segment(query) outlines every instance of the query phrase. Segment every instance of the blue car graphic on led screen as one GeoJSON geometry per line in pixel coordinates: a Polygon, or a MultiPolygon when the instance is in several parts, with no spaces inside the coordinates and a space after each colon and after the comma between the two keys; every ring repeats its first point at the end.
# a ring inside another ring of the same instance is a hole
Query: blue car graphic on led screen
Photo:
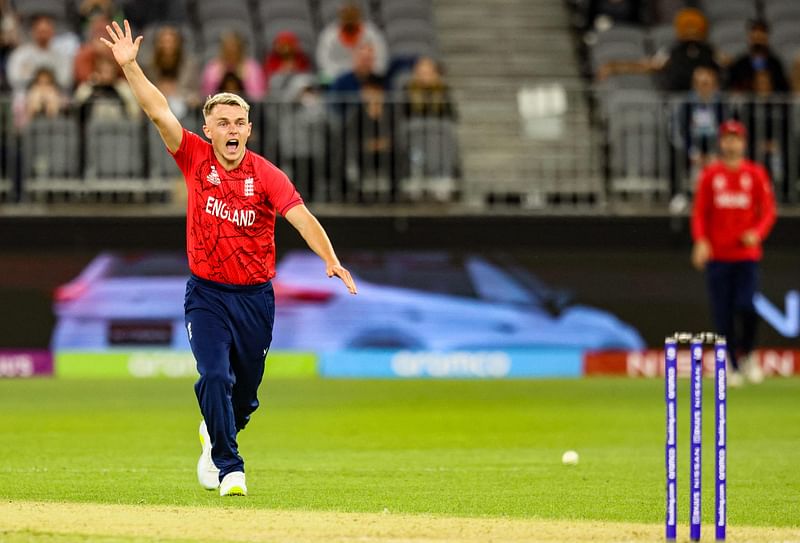
{"type": "MultiPolygon", "coordinates": [[[[568,347],[588,349],[641,349],[645,345],[637,330],[605,311],[572,302],[565,293],[547,286],[528,271],[478,255],[452,255],[448,253],[352,253],[343,258],[358,283],[359,295],[351,296],[338,280],[326,278],[324,264],[310,251],[290,251],[279,261],[274,285],[276,294],[276,319],[272,349],[321,352],[365,348],[438,350],[463,349],[502,349],[536,347],[568,347]]],[[[58,320],[52,337],[52,349],[99,350],[130,347],[189,349],[184,323],[183,299],[188,271],[185,255],[177,254],[150,254],[134,256],[105,253],[95,258],[76,279],[56,289],[54,309],[58,320]]]]}

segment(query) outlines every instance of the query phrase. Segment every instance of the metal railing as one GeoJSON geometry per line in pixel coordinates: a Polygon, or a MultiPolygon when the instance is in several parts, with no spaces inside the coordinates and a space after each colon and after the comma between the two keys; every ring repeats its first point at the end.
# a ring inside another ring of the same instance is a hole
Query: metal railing
{"type": "MultiPolygon", "coordinates": [[[[308,202],[331,204],[407,203],[446,202],[486,210],[499,206],[560,212],[577,209],[605,213],[659,209],[691,195],[698,170],[717,150],[716,124],[725,118],[738,118],[748,127],[749,154],[770,172],[778,201],[788,206],[800,201],[800,100],[787,97],[768,99],[725,95],[708,105],[698,105],[688,96],[668,96],[651,91],[574,89],[568,92],[567,107],[546,121],[556,123],[543,139],[520,131],[520,139],[527,153],[486,178],[464,175],[456,132],[457,121],[437,109],[418,111],[402,100],[388,99],[368,107],[353,99],[254,103],[250,114],[254,130],[248,145],[287,172],[308,202]]],[[[0,99],[0,202],[173,201],[182,199],[181,175],[151,124],[146,119],[104,118],[92,120],[75,108],[55,118],[35,118],[22,125],[14,119],[9,99],[0,99]]],[[[189,129],[202,134],[202,112],[194,110],[180,120],[189,129]]],[[[503,146],[487,137],[487,146],[503,146]]]]}
{"type": "MultiPolygon", "coordinates": [[[[454,119],[428,110],[421,112],[405,101],[390,100],[364,105],[359,101],[347,99],[334,102],[318,100],[292,103],[264,101],[252,104],[250,116],[254,128],[247,147],[266,157],[286,172],[308,201],[330,203],[390,202],[455,199],[458,191],[459,162],[454,119]]],[[[136,201],[146,199],[171,200],[181,174],[153,126],[144,117],[132,119],[123,116],[91,117],[79,109],[70,109],[56,117],[35,118],[20,126],[14,122],[9,103],[0,101],[2,156],[0,163],[0,192],[6,201],[136,201]]],[[[179,120],[187,128],[201,135],[203,122],[201,110],[192,110],[179,120]]]]}
{"type": "Polygon", "coordinates": [[[741,121],[747,128],[747,156],[764,166],[770,175],[777,200],[785,205],[800,201],[800,154],[800,100],[785,96],[763,97],[723,94],[704,102],[693,95],[663,95],[650,91],[618,90],[595,93],[595,121],[607,134],[606,145],[608,192],[610,198],[618,201],[638,197],[654,202],[667,201],[692,195],[701,167],[718,157],[718,126],[723,120],[734,119],[741,121]]]}

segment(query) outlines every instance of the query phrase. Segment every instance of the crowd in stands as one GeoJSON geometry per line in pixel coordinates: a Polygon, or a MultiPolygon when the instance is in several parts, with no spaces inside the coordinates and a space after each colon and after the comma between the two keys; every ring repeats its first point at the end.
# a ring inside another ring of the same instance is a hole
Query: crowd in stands
{"type": "MultiPolygon", "coordinates": [[[[314,142],[307,142],[310,127],[320,127],[329,139],[345,128],[362,170],[387,161],[405,161],[393,139],[412,119],[455,120],[455,109],[439,62],[432,28],[429,0],[243,0],[220,2],[216,0],[0,0],[0,92],[10,95],[14,125],[21,134],[32,121],[75,114],[83,127],[95,120],[140,120],[141,112],[109,50],[98,40],[112,21],[129,20],[135,32],[145,35],[138,58],[145,72],[166,97],[178,118],[189,122],[208,95],[223,91],[237,92],[253,103],[254,121],[275,122],[269,128],[255,126],[253,141],[265,145],[272,140],[291,159],[313,155],[314,142]],[[265,109],[270,102],[286,105],[273,115],[265,109]],[[293,123],[280,122],[289,114],[293,123]]],[[[402,167],[391,166],[389,180],[394,192],[395,176],[405,174],[402,167]]]]}
{"type": "Polygon", "coordinates": [[[749,128],[749,153],[767,167],[777,187],[788,190],[790,137],[793,132],[791,105],[793,97],[800,95],[800,2],[793,0],[574,0],[576,23],[583,39],[587,74],[601,93],[620,95],[626,93],[651,94],[658,101],[668,100],[668,131],[673,150],[672,176],[681,175],[693,179],[700,168],[716,157],[718,126],[731,117],[743,121],[749,128]]]}

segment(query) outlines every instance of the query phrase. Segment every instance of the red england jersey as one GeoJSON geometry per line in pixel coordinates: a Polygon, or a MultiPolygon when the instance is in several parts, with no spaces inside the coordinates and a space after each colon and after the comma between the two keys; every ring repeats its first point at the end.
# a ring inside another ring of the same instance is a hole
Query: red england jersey
{"type": "Polygon", "coordinates": [[[736,170],[732,170],[719,161],[709,164],[701,173],[696,192],[692,218],[692,234],[695,241],[705,237],[711,244],[711,260],[732,262],[747,260],[756,261],[761,259],[762,253],[761,243],[747,248],[740,239],[747,230],[754,230],[761,240],[765,239],[776,219],[775,203],[769,176],[763,167],[749,160],[743,160],[741,166],[736,170]]]}
{"type": "Polygon", "coordinates": [[[247,149],[240,166],[227,172],[216,159],[211,144],[184,128],[180,148],[172,155],[184,176],[188,192],[187,215],[187,251],[190,271],[201,278],[232,285],[249,285],[267,282],[275,275],[275,255],[274,226],[277,212],[282,215],[303,201],[293,185],[281,170],[261,156],[247,149]]]}

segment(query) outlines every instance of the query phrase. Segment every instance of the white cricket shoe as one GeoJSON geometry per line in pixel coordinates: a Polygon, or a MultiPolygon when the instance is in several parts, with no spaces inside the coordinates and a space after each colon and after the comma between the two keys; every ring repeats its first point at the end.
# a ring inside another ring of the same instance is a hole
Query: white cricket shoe
{"type": "Polygon", "coordinates": [[[744,358],[744,372],[747,379],[750,383],[759,384],[763,382],[764,378],[764,374],[755,357],[751,354],[744,358]]]}
{"type": "Polygon", "coordinates": [[[229,473],[223,477],[219,487],[220,489],[220,496],[247,496],[247,489],[245,479],[245,473],[238,471],[229,473]]]}
{"type": "Polygon", "coordinates": [[[212,446],[210,437],[208,433],[205,421],[200,422],[199,433],[199,437],[202,449],[197,465],[197,474],[200,485],[207,490],[215,490],[220,486],[219,477],[219,470],[215,465],[211,456],[211,450],[212,446]]]}

